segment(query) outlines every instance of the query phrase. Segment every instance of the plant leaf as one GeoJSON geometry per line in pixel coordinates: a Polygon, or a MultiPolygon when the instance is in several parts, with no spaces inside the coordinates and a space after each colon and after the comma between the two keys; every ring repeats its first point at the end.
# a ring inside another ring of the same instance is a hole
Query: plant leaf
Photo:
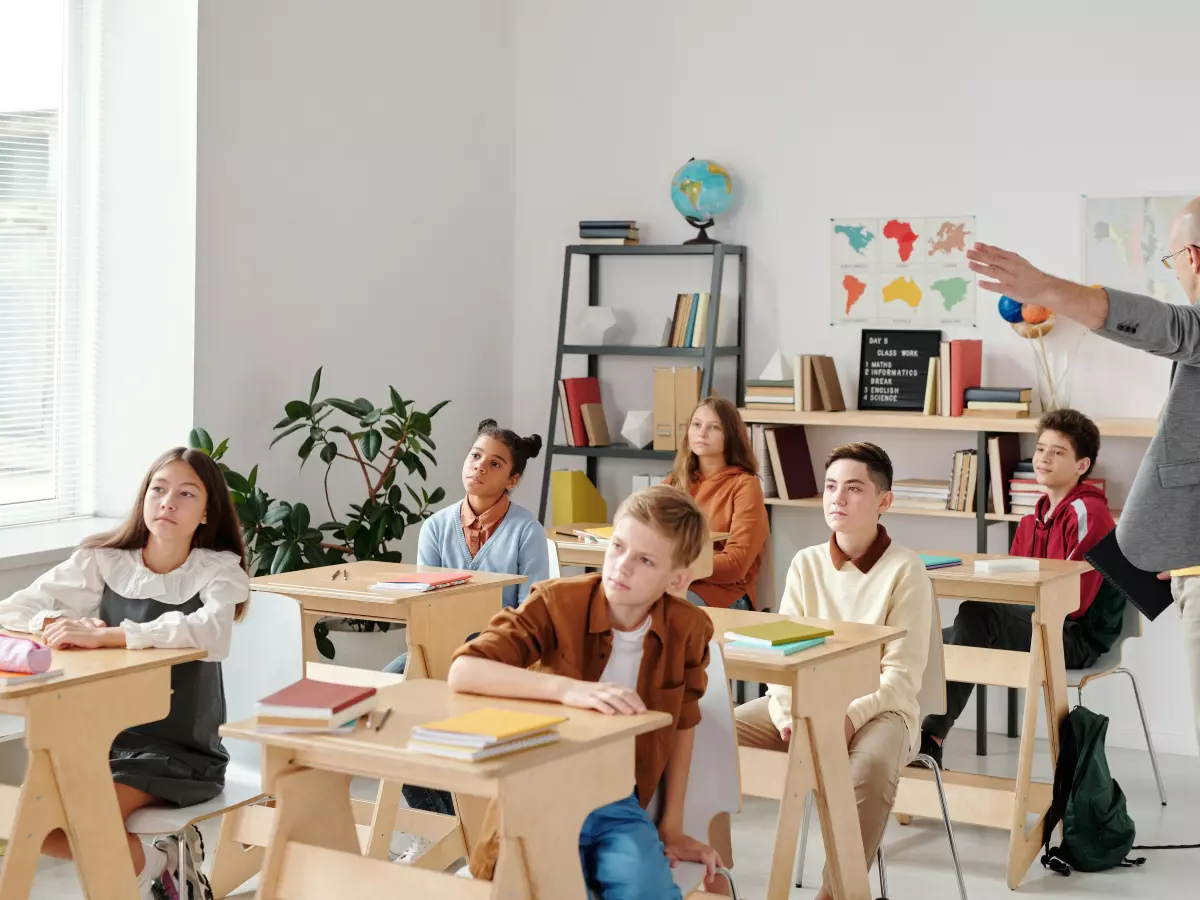
{"type": "Polygon", "coordinates": [[[438,486],[429,497],[429,504],[434,504],[439,502],[446,496],[445,488],[438,486]]]}
{"type": "Polygon", "coordinates": [[[426,448],[422,448],[420,452],[424,456],[429,459],[432,464],[436,466],[437,462],[436,458],[426,448]]]}
{"type": "Polygon", "coordinates": [[[252,489],[255,487],[257,479],[258,473],[258,465],[256,464],[252,469],[248,478],[248,482],[252,489]]]}
{"type": "Polygon", "coordinates": [[[391,522],[391,535],[392,539],[399,540],[403,538],[405,527],[405,520],[400,516],[395,516],[391,522]]]}
{"type": "Polygon", "coordinates": [[[271,574],[278,574],[282,572],[291,571],[299,556],[297,545],[293,543],[282,545],[275,555],[271,568],[271,574]]]}
{"type": "Polygon", "coordinates": [[[362,444],[363,454],[366,460],[373,461],[378,454],[382,444],[382,436],[379,431],[372,429],[365,433],[362,440],[362,444]]]}
{"type": "Polygon", "coordinates": [[[383,488],[389,490],[394,485],[396,476],[396,465],[393,463],[386,472],[382,485],[383,488]]]}
{"type": "Polygon", "coordinates": [[[225,473],[225,480],[228,487],[232,490],[244,494],[250,494],[253,490],[246,478],[238,473],[231,470],[225,473]]]}
{"type": "Polygon", "coordinates": [[[413,466],[420,474],[423,480],[428,480],[427,472],[422,462],[418,458],[414,458],[413,462],[413,466]]]}
{"type": "Polygon", "coordinates": [[[289,518],[289,523],[292,531],[298,536],[308,529],[310,518],[309,510],[304,503],[297,503],[292,508],[289,518]]]}
{"type": "Polygon", "coordinates": [[[273,429],[276,430],[283,428],[293,423],[296,420],[290,416],[286,416],[273,426],[273,429]]]}
{"type": "Polygon", "coordinates": [[[361,521],[353,520],[346,524],[344,529],[346,539],[349,541],[353,541],[361,527],[361,521]]]}
{"type": "Polygon", "coordinates": [[[438,403],[428,411],[427,415],[430,419],[451,401],[445,400],[438,403]]]}
{"type": "Polygon", "coordinates": [[[189,434],[189,445],[194,449],[199,449],[203,451],[211,457],[213,452],[214,447],[212,438],[206,430],[200,427],[195,427],[189,434]]]}
{"type": "Polygon", "coordinates": [[[419,434],[426,435],[430,433],[432,426],[429,416],[426,413],[414,412],[411,417],[410,422],[410,427],[419,434]]]}
{"type": "Polygon", "coordinates": [[[381,430],[386,437],[395,442],[400,442],[405,440],[405,433],[390,420],[384,423],[381,430]]]}
{"type": "Polygon", "coordinates": [[[355,403],[337,398],[328,398],[325,402],[330,406],[342,412],[355,417],[360,417],[364,411],[359,408],[355,403]]]}
{"type": "Polygon", "coordinates": [[[312,411],[310,404],[300,400],[292,400],[285,404],[285,413],[294,419],[306,418],[310,416],[312,411]]]}
{"type": "Polygon", "coordinates": [[[382,411],[378,409],[373,409],[362,418],[361,423],[364,427],[378,423],[382,415],[382,411]]]}
{"type": "Polygon", "coordinates": [[[280,504],[269,510],[260,518],[264,526],[271,526],[276,525],[289,518],[292,512],[290,504],[281,502],[280,504]]]}
{"type": "Polygon", "coordinates": [[[360,411],[360,415],[364,416],[372,411],[375,407],[368,399],[360,397],[355,399],[355,403],[360,411]]]}
{"type": "Polygon", "coordinates": [[[229,438],[226,438],[217,445],[212,454],[213,460],[218,460],[222,458],[228,447],[229,442],[229,438]]]}
{"type": "Polygon", "coordinates": [[[389,385],[389,390],[393,412],[398,416],[404,415],[405,403],[395,388],[389,385]]]}
{"type": "Polygon", "coordinates": [[[312,543],[305,543],[302,548],[302,552],[306,562],[312,567],[317,568],[326,565],[328,562],[323,550],[318,544],[312,543]]]}
{"type": "Polygon", "coordinates": [[[319,367],[316,372],[312,380],[309,401],[310,406],[315,402],[317,394],[319,390],[323,367],[319,367]]]}
{"type": "Polygon", "coordinates": [[[331,660],[335,659],[335,644],[326,636],[316,638],[316,646],[323,657],[331,660]]]}
{"type": "Polygon", "coordinates": [[[337,455],[337,446],[332,442],[327,442],[322,448],[320,452],[320,458],[327,464],[331,464],[337,455]]]}
{"type": "Polygon", "coordinates": [[[301,468],[303,468],[303,462],[307,461],[317,441],[311,436],[308,436],[298,449],[298,456],[302,459],[302,464],[301,468]]]}
{"type": "Polygon", "coordinates": [[[283,438],[308,426],[303,422],[299,422],[292,425],[275,437],[270,443],[269,448],[271,448],[283,438]]]}

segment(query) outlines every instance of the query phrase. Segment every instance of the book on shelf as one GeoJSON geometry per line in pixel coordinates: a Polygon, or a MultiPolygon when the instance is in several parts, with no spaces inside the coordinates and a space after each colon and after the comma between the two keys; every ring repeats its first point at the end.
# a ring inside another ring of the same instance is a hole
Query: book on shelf
{"type": "Polygon", "coordinates": [[[793,382],[800,385],[799,405],[796,411],[841,411],[846,409],[845,403],[834,360],[830,356],[804,354],[794,358],[793,368],[794,374],[793,382]]]}
{"type": "Polygon", "coordinates": [[[679,366],[674,369],[674,394],[676,437],[675,436],[676,447],[681,446],[690,424],[692,414],[700,401],[701,369],[696,366],[679,366]]]}
{"type": "Polygon", "coordinates": [[[1014,434],[1002,434],[988,437],[989,484],[992,510],[997,513],[1007,512],[1005,501],[1005,487],[1013,476],[1020,457],[1020,449],[1018,436],[1014,434]]]}
{"type": "Polygon", "coordinates": [[[574,447],[579,445],[576,441],[571,425],[571,420],[565,386],[564,382],[561,379],[558,383],[558,389],[560,412],[560,417],[563,424],[563,428],[566,445],[574,447]]]}
{"type": "Polygon", "coordinates": [[[702,292],[696,295],[695,308],[695,325],[688,345],[693,348],[705,347],[707,328],[707,322],[710,303],[710,293],[702,292]]]}
{"type": "Polygon", "coordinates": [[[580,378],[565,378],[561,380],[565,394],[571,426],[572,446],[581,447],[588,446],[588,437],[582,409],[583,404],[602,404],[598,378],[592,377],[582,377],[580,378]]]}
{"type": "Polygon", "coordinates": [[[989,410],[1001,412],[1014,412],[1023,413],[1027,415],[1030,411],[1031,402],[989,401],[969,401],[965,404],[968,410],[989,410]]]}
{"type": "Polygon", "coordinates": [[[612,442],[608,428],[603,406],[599,403],[582,403],[581,410],[589,446],[597,447],[610,446],[612,442]]]}
{"type": "Polygon", "coordinates": [[[579,243],[583,245],[601,245],[624,246],[634,246],[639,244],[639,241],[635,239],[611,238],[580,238],[579,243]]]}
{"type": "Polygon", "coordinates": [[[955,452],[952,467],[950,497],[945,508],[952,511],[971,512],[975,511],[975,494],[974,489],[977,476],[977,453],[973,450],[960,450],[955,452]]]}
{"type": "Polygon", "coordinates": [[[950,390],[950,341],[942,340],[939,345],[939,369],[941,380],[938,399],[940,416],[950,416],[952,409],[950,390]]]}
{"type": "Polygon", "coordinates": [[[619,228],[632,229],[638,229],[638,223],[634,220],[580,220],[579,224],[580,230],[589,229],[619,228]]]}
{"type": "Polygon", "coordinates": [[[928,363],[928,369],[923,414],[933,416],[938,414],[939,404],[939,358],[929,358],[928,363]]]}
{"type": "Polygon", "coordinates": [[[693,294],[688,305],[688,313],[686,323],[683,331],[681,347],[689,347],[693,346],[693,342],[699,303],[699,294],[693,294]]]}
{"type": "Polygon", "coordinates": [[[735,305],[732,300],[723,296],[717,302],[706,292],[677,294],[674,311],[669,328],[669,346],[676,348],[701,348],[707,346],[709,335],[709,319],[712,302],[718,303],[717,346],[726,346],[730,344],[730,336],[727,332],[727,310],[735,305]]]}
{"type": "Polygon", "coordinates": [[[901,479],[893,481],[893,508],[902,509],[926,509],[931,510],[946,509],[950,494],[950,484],[947,480],[927,479],[901,479]]]}
{"type": "Polygon", "coordinates": [[[962,416],[965,409],[965,389],[979,387],[981,383],[982,363],[982,341],[978,339],[969,340],[953,340],[949,342],[950,372],[948,380],[950,392],[950,416],[962,416]]]}
{"type": "Polygon", "coordinates": [[[786,500],[805,499],[819,494],[804,426],[775,426],[764,431],[769,460],[774,474],[775,485],[780,497],[786,500]]]}
{"type": "Polygon", "coordinates": [[[636,227],[632,228],[618,227],[580,227],[580,238],[617,238],[637,241],[639,237],[638,229],[636,227]]]}
{"type": "Polygon", "coordinates": [[[757,463],[761,488],[764,498],[778,497],[778,491],[776,479],[769,455],[766,442],[766,432],[769,427],[759,424],[749,425],[752,449],[757,463]]]}
{"type": "Polygon", "coordinates": [[[1004,410],[969,408],[964,408],[961,413],[962,416],[969,417],[992,418],[1027,418],[1031,415],[1029,409],[1016,409],[1004,410]]]}
{"type": "Polygon", "coordinates": [[[964,390],[964,398],[968,405],[973,402],[1031,403],[1032,397],[1032,388],[980,386],[964,390]]]}

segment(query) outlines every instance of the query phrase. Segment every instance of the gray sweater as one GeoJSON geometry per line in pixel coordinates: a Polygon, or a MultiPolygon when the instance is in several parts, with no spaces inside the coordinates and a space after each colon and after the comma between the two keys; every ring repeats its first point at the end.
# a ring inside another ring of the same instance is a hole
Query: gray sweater
{"type": "Polygon", "coordinates": [[[1108,289],[1109,309],[1106,321],[1095,333],[1125,345],[1176,361],[1177,367],[1159,425],[1142,461],[1117,527],[1118,543],[1130,562],[1142,569],[1155,572],[1200,565],[1200,309],[1164,303],[1149,297],[1108,289]]]}

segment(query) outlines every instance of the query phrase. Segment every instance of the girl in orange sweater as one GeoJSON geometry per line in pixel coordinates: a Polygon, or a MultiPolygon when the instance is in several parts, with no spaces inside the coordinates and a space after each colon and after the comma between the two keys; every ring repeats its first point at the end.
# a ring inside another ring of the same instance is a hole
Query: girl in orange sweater
{"type": "Polygon", "coordinates": [[[701,401],[694,411],[667,482],[687,490],[707,517],[711,531],[730,533],[730,538],[715,548],[712,575],[692,584],[687,596],[694,604],[737,609],[755,609],[756,582],[769,529],[767,512],[757,472],[757,466],[745,427],[735,406],[723,398],[711,397],[701,401]]]}

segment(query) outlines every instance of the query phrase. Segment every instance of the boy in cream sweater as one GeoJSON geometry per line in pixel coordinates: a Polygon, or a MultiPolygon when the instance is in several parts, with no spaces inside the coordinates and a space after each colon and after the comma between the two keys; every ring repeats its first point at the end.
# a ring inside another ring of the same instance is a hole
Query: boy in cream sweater
{"type": "MultiPolygon", "coordinates": [[[[779,612],[788,615],[902,627],[907,633],[884,647],[879,690],[853,701],[843,721],[867,861],[875,855],[895,798],[899,770],[914,758],[920,739],[918,696],[927,657],[934,599],[931,583],[919,555],[893,542],[878,520],[891,504],[892,463],[884,451],[872,443],[850,443],[832,451],[826,461],[823,501],[826,521],[833,532],[829,542],[799,551],[790,568],[779,612]]],[[[767,696],[736,709],[739,744],[786,752],[793,731],[790,689],[771,685],[767,696]]],[[[831,894],[823,887],[816,900],[830,900],[831,894]]]]}

